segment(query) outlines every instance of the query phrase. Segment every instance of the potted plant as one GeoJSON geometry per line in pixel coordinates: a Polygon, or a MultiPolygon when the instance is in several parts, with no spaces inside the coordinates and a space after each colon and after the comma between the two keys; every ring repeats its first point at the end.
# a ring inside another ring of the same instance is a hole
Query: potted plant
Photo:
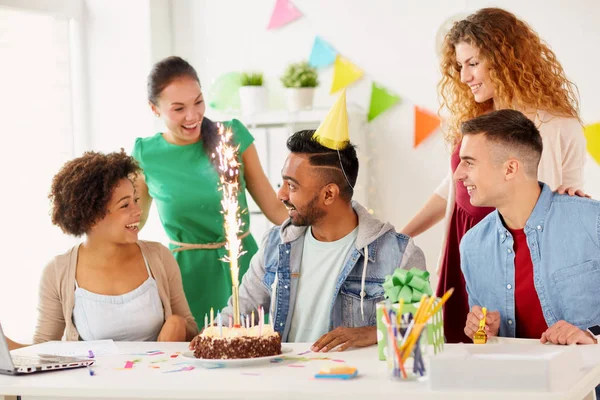
{"type": "Polygon", "coordinates": [[[263,74],[259,72],[246,72],[241,74],[241,86],[239,90],[240,102],[241,110],[243,115],[249,115],[259,113],[265,111],[267,108],[268,102],[267,89],[263,85],[263,74]]]}
{"type": "Polygon", "coordinates": [[[289,65],[280,79],[286,89],[286,93],[287,107],[289,111],[298,111],[304,109],[308,109],[312,108],[315,88],[319,85],[317,71],[305,61],[301,62],[295,63],[289,65]]]}

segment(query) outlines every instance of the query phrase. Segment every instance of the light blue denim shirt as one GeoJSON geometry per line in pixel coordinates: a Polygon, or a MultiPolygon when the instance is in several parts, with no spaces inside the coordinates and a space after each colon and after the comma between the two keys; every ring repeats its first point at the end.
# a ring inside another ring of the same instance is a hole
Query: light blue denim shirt
{"type": "MultiPolygon", "coordinates": [[[[346,254],[341,271],[336,273],[336,284],[332,293],[323,293],[320,300],[327,303],[330,309],[330,330],[341,326],[350,327],[376,326],[376,303],[385,299],[382,285],[386,276],[392,274],[396,268],[426,268],[424,254],[408,236],[396,233],[392,225],[378,220],[368,213],[366,209],[354,201],[352,205],[358,217],[358,232],[354,247],[346,254]]],[[[281,334],[283,342],[287,341],[295,305],[297,300],[297,292],[306,226],[292,226],[289,219],[279,227],[275,227],[266,233],[259,251],[252,259],[249,270],[245,274],[239,290],[240,313],[249,314],[260,306],[271,313],[275,330],[281,334]]],[[[222,313],[225,318],[232,314],[232,298],[222,313]]]]}
{"type": "MultiPolygon", "coordinates": [[[[582,329],[600,323],[600,202],[590,199],[553,193],[547,185],[540,183],[542,191],[534,209],[524,228],[533,265],[534,285],[538,295],[546,323],[550,327],[561,319],[582,329]]],[[[514,298],[515,274],[513,238],[503,223],[498,211],[494,211],[464,235],[460,245],[461,263],[469,298],[469,306],[479,305],[501,313],[499,336],[516,337],[515,302],[514,298]]]]}

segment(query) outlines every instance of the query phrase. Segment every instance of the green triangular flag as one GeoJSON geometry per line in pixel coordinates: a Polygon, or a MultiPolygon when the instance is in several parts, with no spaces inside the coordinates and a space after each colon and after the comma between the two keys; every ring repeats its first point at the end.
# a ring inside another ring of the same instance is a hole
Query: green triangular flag
{"type": "Polygon", "coordinates": [[[370,122],[382,113],[388,109],[393,106],[401,100],[399,96],[391,93],[385,88],[374,82],[372,84],[372,89],[371,98],[368,116],[368,121],[370,122]]]}

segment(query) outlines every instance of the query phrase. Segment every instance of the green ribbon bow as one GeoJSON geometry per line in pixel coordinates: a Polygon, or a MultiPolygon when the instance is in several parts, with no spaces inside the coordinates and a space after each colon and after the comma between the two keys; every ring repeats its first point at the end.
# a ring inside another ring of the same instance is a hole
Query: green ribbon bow
{"type": "Polygon", "coordinates": [[[432,290],[429,281],[429,272],[415,268],[408,270],[397,268],[392,275],[386,276],[383,286],[385,293],[385,297],[389,299],[393,303],[397,303],[400,299],[404,299],[404,303],[409,304],[419,302],[423,294],[432,295],[432,290]]]}

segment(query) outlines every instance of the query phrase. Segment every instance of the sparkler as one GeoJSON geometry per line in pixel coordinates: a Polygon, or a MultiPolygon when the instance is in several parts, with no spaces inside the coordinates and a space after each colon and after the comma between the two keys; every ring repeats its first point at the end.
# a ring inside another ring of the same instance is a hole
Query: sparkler
{"type": "Polygon", "coordinates": [[[238,201],[240,164],[238,160],[238,154],[239,146],[235,146],[232,142],[233,132],[229,129],[225,129],[223,125],[219,123],[219,142],[212,157],[217,158],[218,164],[217,164],[220,177],[220,189],[223,194],[221,203],[224,216],[225,239],[226,243],[225,247],[228,252],[221,261],[228,262],[230,266],[232,285],[233,308],[234,324],[240,325],[239,296],[239,271],[238,258],[246,252],[242,251],[241,241],[238,235],[241,231],[243,224],[241,220],[238,201]]]}

